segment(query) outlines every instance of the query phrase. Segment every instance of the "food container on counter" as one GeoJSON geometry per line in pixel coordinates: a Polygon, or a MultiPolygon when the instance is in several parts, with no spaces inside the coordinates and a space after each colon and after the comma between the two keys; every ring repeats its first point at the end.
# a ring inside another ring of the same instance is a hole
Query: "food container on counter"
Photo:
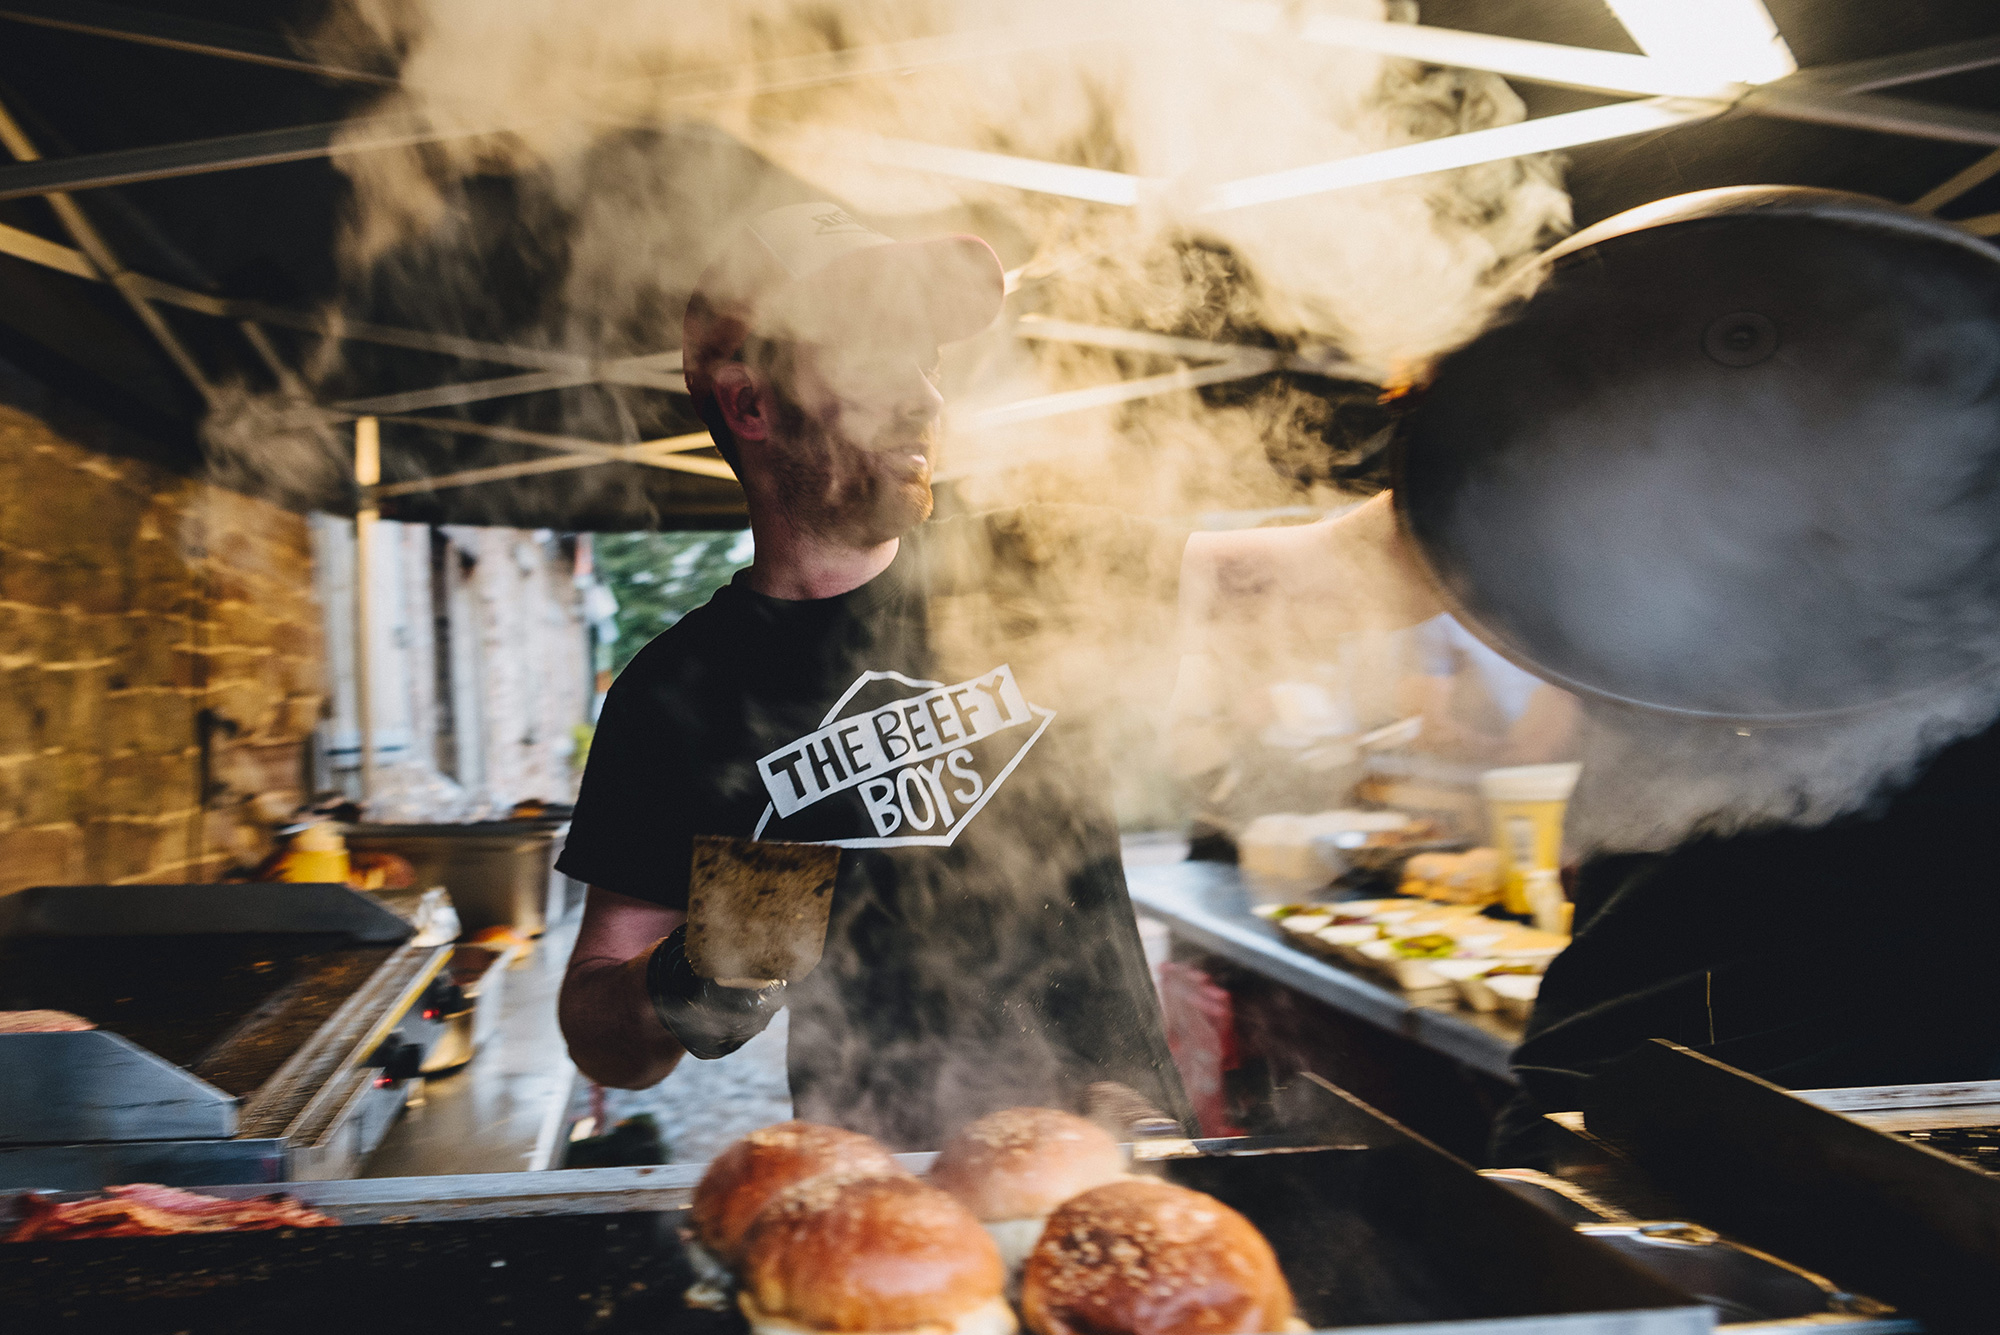
{"type": "Polygon", "coordinates": [[[523,819],[455,824],[359,824],[347,827],[346,844],[353,853],[386,852],[402,856],[414,867],[417,885],[445,885],[467,933],[504,926],[525,937],[539,936],[545,929],[557,838],[566,829],[561,821],[523,819]]]}
{"type": "Polygon", "coordinates": [[[1542,980],[1540,975],[1503,974],[1487,976],[1486,986],[1499,998],[1501,1009],[1510,1016],[1524,1023],[1531,1017],[1542,980]]]}
{"type": "Polygon", "coordinates": [[[1526,892],[1528,873],[1535,870],[1554,871],[1559,869],[1564,818],[1568,801],[1581,772],[1580,763],[1558,763],[1487,770],[1480,779],[1481,790],[1489,805],[1493,841],[1500,851],[1503,866],[1502,903],[1508,912],[1527,915],[1531,911],[1526,892]]]}

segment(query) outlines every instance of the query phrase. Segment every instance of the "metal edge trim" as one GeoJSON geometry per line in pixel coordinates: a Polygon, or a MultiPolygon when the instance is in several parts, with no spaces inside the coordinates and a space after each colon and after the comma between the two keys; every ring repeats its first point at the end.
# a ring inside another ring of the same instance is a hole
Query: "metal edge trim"
{"type": "MultiPolygon", "coordinates": [[[[322,1024],[317,1035],[300,1048],[261,1086],[256,1097],[240,1109],[239,1124],[251,1123],[308,1069],[324,1060],[337,1040],[338,1032],[360,1011],[376,1007],[384,976],[393,974],[399,962],[409,959],[414,953],[430,950],[431,956],[359,1042],[353,1044],[328,1077],[328,1085],[339,1071],[354,1064],[357,1052],[365,1056],[393,1026],[418,992],[434,978],[448,959],[453,946],[449,943],[435,947],[402,946],[322,1024]]],[[[288,1138],[292,1130],[327,1096],[324,1084],[276,1135],[288,1138]]]]}

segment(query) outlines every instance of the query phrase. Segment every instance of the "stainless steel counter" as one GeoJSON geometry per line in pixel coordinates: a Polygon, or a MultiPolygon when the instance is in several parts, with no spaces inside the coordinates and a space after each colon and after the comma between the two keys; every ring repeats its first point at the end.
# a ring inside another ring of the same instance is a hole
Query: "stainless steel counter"
{"type": "Polygon", "coordinates": [[[1447,1005],[1416,1005],[1398,990],[1312,956],[1284,942],[1280,929],[1253,914],[1254,901],[1235,865],[1206,862],[1181,862],[1159,865],[1127,865],[1126,874],[1131,897],[1140,914],[1163,921],[1174,935],[1231,963],[1278,982],[1342,1012],[1400,1036],[1482,1072],[1510,1082],[1509,1058],[1522,1036],[1522,1025],[1506,1016],[1484,1015],[1447,1005]]]}

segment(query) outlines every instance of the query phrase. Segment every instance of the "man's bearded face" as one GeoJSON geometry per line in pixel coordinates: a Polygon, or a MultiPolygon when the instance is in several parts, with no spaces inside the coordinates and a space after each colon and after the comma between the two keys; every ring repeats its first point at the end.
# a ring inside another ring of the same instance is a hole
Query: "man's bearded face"
{"type": "Polygon", "coordinates": [[[906,534],[929,517],[932,508],[931,473],[936,456],[943,401],[936,385],[937,349],[932,343],[907,340],[880,344],[793,344],[773,362],[764,384],[773,427],[771,469],[781,502],[799,527],[861,548],[906,534]]]}

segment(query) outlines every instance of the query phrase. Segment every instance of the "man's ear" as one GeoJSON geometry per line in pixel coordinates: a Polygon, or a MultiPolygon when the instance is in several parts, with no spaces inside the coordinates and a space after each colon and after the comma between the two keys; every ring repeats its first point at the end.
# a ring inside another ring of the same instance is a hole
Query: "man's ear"
{"type": "Polygon", "coordinates": [[[712,382],[716,402],[732,435],[739,440],[766,440],[769,435],[769,423],[764,413],[757,384],[747,368],[740,363],[729,363],[714,371],[712,382]]]}

